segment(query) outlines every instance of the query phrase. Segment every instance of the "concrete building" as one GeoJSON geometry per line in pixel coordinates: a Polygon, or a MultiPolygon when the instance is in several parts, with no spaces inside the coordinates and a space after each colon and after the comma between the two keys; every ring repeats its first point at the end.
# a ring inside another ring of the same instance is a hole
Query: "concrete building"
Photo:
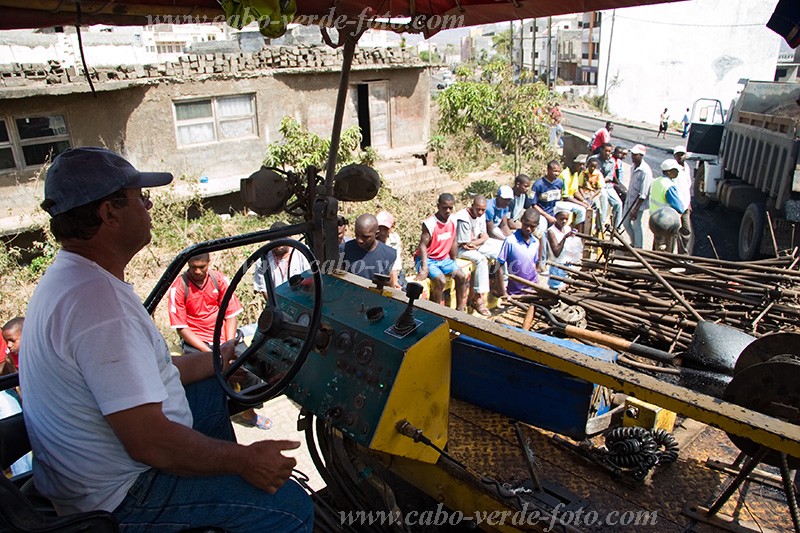
{"type": "Polygon", "coordinates": [[[780,37],[765,26],[775,7],[774,0],[725,0],[724,6],[717,0],[692,0],[684,2],[628,8],[603,12],[599,32],[598,93],[607,92],[610,112],[626,118],[656,123],[664,107],[669,110],[671,120],[679,122],[686,108],[700,97],[720,99],[726,107],[737,94],[739,79],[774,80],[780,37]]]}
{"type": "MultiPolygon", "coordinates": [[[[256,54],[181,54],[177,62],[91,69],[97,97],[75,67],[65,67],[57,62],[0,65],[0,234],[28,224],[18,216],[30,214],[41,197],[41,182],[36,179],[44,163],[53,155],[73,146],[105,145],[124,154],[135,166],[145,169],[165,169],[196,183],[205,176],[202,193],[210,196],[239,190],[239,180],[260,168],[269,143],[282,140],[279,130],[281,119],[290,115],[313,132],[328,138],[333,120],[342,51],[319,47],[266,48],[256,54]]],[[[407,51],[392,49],[357,49],[350,81],[351,86],[344,126],[361,125],[364,146],[372,146],[382,155],[423,151],[429,137],[429,82],[427,69],[407,51]]]]}
{"type": "Polygon", "coordinates": [[[785,41],[781,40],[781,47],[779,52],[774,81],[791,82],[795,82],[800,81],[800,48],[794,50],[790,48],[785,41]]]}

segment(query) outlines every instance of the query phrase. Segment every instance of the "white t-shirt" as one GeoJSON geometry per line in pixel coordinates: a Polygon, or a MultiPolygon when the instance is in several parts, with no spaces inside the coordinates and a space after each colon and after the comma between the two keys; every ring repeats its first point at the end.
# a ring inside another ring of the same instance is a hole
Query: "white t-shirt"
{"type": "Polygon", "coordinates": [[[398,271],[402,270],[402,243],[401,238],[397,232],[391,231],[385,244],[396,251],[396,257],[395,262],[392,267],[392,271],[398,271]]]}
{"type": "Polygon", "coordinates": [[[172,364],[168,347],[131,285],[120,280],[95,263],[79,255],[62,250],[37,286],[28,306],[20,356],[21,388],[25,397],[24,415],[35,458],[34,477],[37,490],[52,501],[59,515],[98,509],[113,511],[122,501],[139,474],[150,467],[132,460],[106,420],[106,415],[149,403],[161,403],[165,417],[191,428],[192,416],[177,368],[172,364]]]}
{"type": "Polygon", "coordinates": [[[459,245],[464,244],[476,239],[483,234],[487,234],[486,220],[485,216],[480,216],[476,218],[472,218],[470,211],[466,208],[461,210],[454,215],[454,219],[456,224],[456,239],[459,245]]]}
{"type": "Polygon", "coordinates": [[[682,204],[687,208],[691,206],[691,195],[693,186],[693,182],[689,167],[687,163],[684,163],[675,181],[678,196],[682,204]]]}
{"type": "MultiPolygon", "coordinates": [[[[291,277],[295,275],[300,274],[308,270],[310,266],[307,259],[301,252],[294,248],[290,248],[289,253],[289,259],[278,264],[272,251],[268,252],[268,256],[267,260],[275,287],[283,284],[291,277]]],[[[260,292],[266,292],[266,287],[264,278],[265,270],[264,261],[260,257],[256,262],[254,277],[254,290],[260,292]]]]}

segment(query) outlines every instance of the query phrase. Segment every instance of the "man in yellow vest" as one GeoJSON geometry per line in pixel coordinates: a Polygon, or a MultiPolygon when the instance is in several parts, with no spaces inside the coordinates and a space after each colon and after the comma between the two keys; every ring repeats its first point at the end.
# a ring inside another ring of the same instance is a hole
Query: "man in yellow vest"
{"type": "MultiPolygon", "coordinates": [[[[682,215],[686,208],[680,200],[677,187],[674,180],[678,177],[681,167],[673,157],[662,162],[661,167],[663,175],[652,182],[650,193],[649,210],[651,217],[651,228],[654,222],[654,215],[660,208],[670,207],[676,211],[678,215],[682,215]]],[[[653,250],[658,250],[663,244],[666,252],[673,252],[680,222],[678,218],[678,228],[673,232],[654,232],[653,250]]]]}

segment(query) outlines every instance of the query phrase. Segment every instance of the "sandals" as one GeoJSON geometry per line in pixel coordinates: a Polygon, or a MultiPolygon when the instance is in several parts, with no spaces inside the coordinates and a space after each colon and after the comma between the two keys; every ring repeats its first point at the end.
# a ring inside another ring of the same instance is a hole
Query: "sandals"
{"type": "Polygon", "coordinates": [[[273,423],[272,419],[263,415],[257,414],[254,419],[246,419],[238,415],[235,417],[235,421],[243,425],[253,427],[264,430],[268,430],[272,427],[273,423]]]}
{"type": "Polygon", "coordinates": [[[476,304],[475,302],[471,302],[469,305],[470,308],[477,312],[484,317],[491,316],[491,311],[486,307],[485,303],[481,302],[480,304],[476,304]]]}

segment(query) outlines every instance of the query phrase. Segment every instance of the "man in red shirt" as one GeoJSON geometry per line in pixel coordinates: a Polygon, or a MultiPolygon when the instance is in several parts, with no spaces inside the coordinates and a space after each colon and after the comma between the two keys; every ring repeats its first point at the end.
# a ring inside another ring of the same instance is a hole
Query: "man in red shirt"
{"type": "MultiPolygon", "coordinates": [[[[169,315],[171,326],[176,329],[182,340],[183,347],[187,351],[210,352],[213,339],[214,329],[221,302],[229,283],[227,277],[217,271],[209,269],[210,259],[209,253],[204,253],[189,259],[187,271],[175,280],[169,290],[169,315]]],[[[235,293],[229,302],[221,334],[220,343],[235,338],[237,325],[236,315],[242,312],[242,307],[235,293]]]]}
{"type": "Polygon", "coordinates": [[[611,133],[614,128],[613,124],[610,122],[606,122],[605,126],[596,131],[591,140],[589,148],[594,155],[598,155],[604,145],[610,142],[611,138],[611,133]]]}
{"type": "MultiPolygon", "coordinates": [[[[229,279],[218,271],[209,268],[210,256],[207,252],[190,258],[187,263],[188,269],[172,283],[168,293],[169,315],[171,326],[176,329],[181,338],[184,352],[211,352],[215,326],[222,299],[229,285],[229,279]]],[[[236,317],[243,309],[238,299],[234,293],[228,305],[221,333],[220,344],[236,337],[237,321],[236,317]]],[[[271,419],[257,414],[252,408],[242,412],[238,419],[243,423],[263,429],[269,429],[272,423],[271,419]]]]}
{"type": "Polygon", "coordinates": [[[437,203],[437,212],[423,221],[421,237],[415,258],[415,262],[418,273],[417,279],[431,278],[431,289],[430,300],[436,303],[441,303],[447,275],[452,275],[456,285],[457,309],[462,312],[465,308],[465,275],[455,261],[457,254],[456,232],[455,223],[451,216],[453,212],[455,199],[451,193],[442,193],[439,197],[437,203]]]}

